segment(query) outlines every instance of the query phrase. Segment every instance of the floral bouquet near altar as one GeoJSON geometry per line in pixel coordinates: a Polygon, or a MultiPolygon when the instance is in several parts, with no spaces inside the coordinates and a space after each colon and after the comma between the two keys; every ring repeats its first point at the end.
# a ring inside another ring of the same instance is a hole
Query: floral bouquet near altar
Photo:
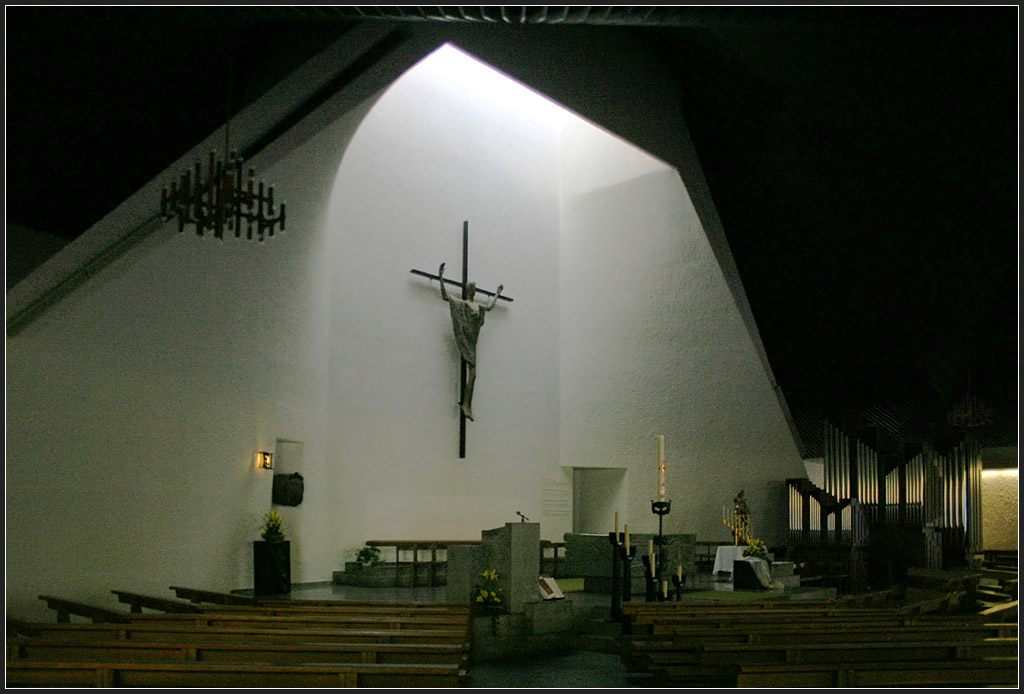
{"type": "Polygon", "coordinates": [[[286,539],[282,529],[282,518],[276,511],[272,510],[264,515],[264,524],[262,530],[262,540],[269,542],[282,542],[286,539]]]}
{"type": "Polygon", "coordinates": [[[747,546],[743,552],[743,556],[750,556],[766,560],[768,559],[768,551],[763,541],[758,539],[750,539],[747,546]]]}
{"type": "Polygon", "coordinates": [[[488,611],[497,611],[505,607],[503,599],[503,590],[498,584],[498,573],[493,570],[485,570],[481,575],[484,581],[477,584],[473,596],[473,602],[475,606],[486,609],[488,611]]]}

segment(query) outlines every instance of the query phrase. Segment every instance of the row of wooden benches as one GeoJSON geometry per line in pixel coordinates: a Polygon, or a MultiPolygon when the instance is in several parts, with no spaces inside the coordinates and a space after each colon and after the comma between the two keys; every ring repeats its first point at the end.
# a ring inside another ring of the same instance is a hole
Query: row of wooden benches
{"type": "Polygon", "coordinates": [[[114,590],[119,601],[130,606],[132,612],[122,612],[46,595],[40,596],[57,615],[58,623],[32,623],[8,618],[7,686],[236,687],[452,687],[468,685],[469,633],[468,606],[409,603],[394,604],[330,601],[255,600],[244,596],[172,588],[183,601],[114,590]],[[72,616],[88,619],[90,623],[71,623],[72,616]],[[159,613],[142,613],[144,607],[159,613]]]}
{"type": "Polygon", "coordinates": [[[748,603],[627,603],[622,610],[632,621],[632,633],[623,637],[623,664],[634,678],[658,686],[693,687],[729,686],[754,687],[808,686],[812,687],[1004,685],[1017,683],[1017,622],[990,622],[990,615],[956,614],[957,596],[952,594],[917,605],[854,607],[818,601],[768,601],[748,603]]]}

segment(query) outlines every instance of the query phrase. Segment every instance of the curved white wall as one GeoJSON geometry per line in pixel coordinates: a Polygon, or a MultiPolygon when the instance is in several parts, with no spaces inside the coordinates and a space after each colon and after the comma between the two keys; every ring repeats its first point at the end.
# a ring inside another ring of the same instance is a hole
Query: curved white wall
{"type": "Polygon", "coordinates": [[[639,532],[656,524],[648,509],[656,482],[654,434],[666,435],[669,494],[676,504],[666,529],[718,538],[720,503],[745,488],[757,523],[772,523],[772,485],[790,476],[801,476],[800,461],[767,377],[676,171],[586,125],[574,125],[552,105],[508,81],[478,80],[487,70],[427,62],[260,173],[289,203],[288,231],[263,244],[213,240],[162,228],[8,340],[7,574],[9,615],[43,616],[38,594],[51,592],[110,606],[112,588],[164,594],[173,583],[227,590],[252,585],[251,544],[270,505],[271,474],[254,469],[253,454],[280,439],[302,442],[306,497],[300,507],[280,509],[293,545],[293,580],[323,581],[369,537],[468,538],[517,517],[543,518],[543,537],[557,538],[570,528],[568,467],[625,467],[630,500],[622,515],[639,532]],[[457,355],[437,285],[408,272],[447,263],[450,277],[459,275],[462,220],[469,220],[471,277],[487,288],[501,283],[515,300],[490,312],[481,337],[479,374],[465,460],[457,459],[457,355]]]}
{"type": "Polygon", "coordinates": [[[558,272],[559,108],[449,47],[407,73],[381,96],[349,147],[335,182],[328,214],[333,268],[328,456],[334,494],[346,501],[335,508],[343,545],[354,548],[368,538],[473,539],[484,529],[517,520],[516,511],[538,518],[541,480],[558,472],[558,272]],[[435,283],[409,273],[412,267],[434,273],[443,260],[448,278],[461,279],[462,221],[470,221],[470,279],[487,290],[503,284],[513,303],[500,302],[487,316],[478,344],[478,373],[473,408],[476,421],[467,423],[467,458],[458,459],[458,354],[454,346],[448,309],[435,283]]]}

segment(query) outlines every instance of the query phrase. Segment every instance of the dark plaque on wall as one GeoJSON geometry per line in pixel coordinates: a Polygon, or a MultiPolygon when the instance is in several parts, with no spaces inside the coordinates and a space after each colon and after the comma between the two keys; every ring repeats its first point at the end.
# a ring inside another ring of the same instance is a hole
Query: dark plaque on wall
{"type": "Polygon", "coordinates": [[[273,478],[272,503],[285,506],[297,506],[302,502],[304,491],[304,482],[301,473],[283,474],[275,474],[273,478]]]}

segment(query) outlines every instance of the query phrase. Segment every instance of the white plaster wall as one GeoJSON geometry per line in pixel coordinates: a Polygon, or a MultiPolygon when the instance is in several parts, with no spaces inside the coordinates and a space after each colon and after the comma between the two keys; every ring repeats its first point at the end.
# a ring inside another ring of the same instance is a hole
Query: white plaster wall
{"type": "Polygon", "coordinates": [[[803,462],[807,479],[820,489],[824,488],[824,458],[815,458],[813,459],[804,459],[803,462]]]}
{"type": "MultiPolygon", "coordinates": [[[[226,590],[252,585],[251,541],[258,538],[262,515],[271,508],[271,473],[254,469],[255,450],[273,450],[277,438],[304,442],[306,476],[315,478],[324,471],[329,266],[325,256],[322,215],[345,140],[359,120],[357,114],[334,125],[330,148],[319,137],[260,174],[289,204],[288,230],[261,244],[176,233],[171,224],[154,234],[7,341],[7,577],[9,613],[29,618],[45,616],[39,593],[54,593],[113,607],[112,588],[167,595],[168,584],[183,584],[226,590]]],[[[306,522],[329,503],[322,487],[309,485],[303,506],[282,510],[293,547],[293,580],[320,580],[338,565],[306,551],[321,544],[305,541],[321,529],[306,522]]]]}
{"type": "Polygon", "coordinates": [[[1018,508],[1019,478],[1018,470],[987,470],[982,473],[981,495],[982,501],[982,545],[984,549],[997,549],[1002,550],[1018,548],[1018,525],[1019,521],[1018,508]]]}
{"type": "Polygon", "coordinates": [[[563,133],[563,187],[560,250],[561,453],[563,466],[626,467],[630,499],[621,519],[637,532],[657,531],[657,517],[650,512],[650,501],[657,498],[657,434],[665,435],[668,498],[674,503],[665,521],[666,532],[694,532],[702,539],[726,539],[727,531],[721,523],[721,509],[741,488],[747,492],[756,533],[772,543],[784,540],[786,517],[784,479],[805,476],[799,453],[761,361],[677,172],[641,151],[581,121],[569,121],[563,133]]]}
{"type": "Polygon", "coordinates": [[[413,68],[383,94],[355,136],[335,180],[329,214],[333,271],[328,436],[331,491],[338,500],[332,518],[344,545],[353,549],[371,538],[478,539],[480,530],[517,520],[516,511],[539,519],[542,480],[562,477],[558,462],[558,268],[559,118],[555,106],[450,49],[442,57],[413,68]],[[440,297],[438,283],[410,274],[412,267],[434,273],[444,260],[447,278],[461,279],[462,221],[470,227],[470,280],[491,291],[501,284],[514,303],[501,302],[487,316],[478,344],[478,375],[473,405],[476,421],[467,423],[467,458],[458,459],[458,359],[447,306],[440,297]]]}
{"type": "Polygon", "coordinates": [[[562,520],[541,529],[551,540],[572,529],[556,495],[570,498],[569,467],[625,467],[631,497],[621,516],[639,532],[657,527],[648,505],[656,490],[655,434],[666,435],[669,495],[676,504],[665,528],[724,538],[717,516],[722,502],[745,487],[757,523],[770,509],[770,481],[800,474],[799,457],[677,174],[635,150],[580,126],[567,127],[542,99],[512,100],[515,85],[486,87],[464,74],[415,69],[377,99],[358,107],[259,174],[289,203],[288,231],[263,245],[199,238],[166,228],[152,235],[8,341],[7,576],[9,613],[33,619],[45,613],[37,594],[50,592],[111,606],[113,587],[163,594],[172,582],[226,590],[252,585],[251,542],[270,503],[271,475],[253,468],[253,453],[283,440],[301,442],[306,491],[301,507],[280,509],[293,545],[293,580],[324,581],[369,535],[414,538],[478,537],[480,530],[516,520],[515,513],[562,520]],[[492,310],[479,342],[480,367],[466,460],[457,459],[457,354],[437,285],[408,273],[414,267],[433,272],[442,260],[458,278],[462,220],[471,221],[471,277],[487,288],[502,283],[515,301],[492,310]]]}

